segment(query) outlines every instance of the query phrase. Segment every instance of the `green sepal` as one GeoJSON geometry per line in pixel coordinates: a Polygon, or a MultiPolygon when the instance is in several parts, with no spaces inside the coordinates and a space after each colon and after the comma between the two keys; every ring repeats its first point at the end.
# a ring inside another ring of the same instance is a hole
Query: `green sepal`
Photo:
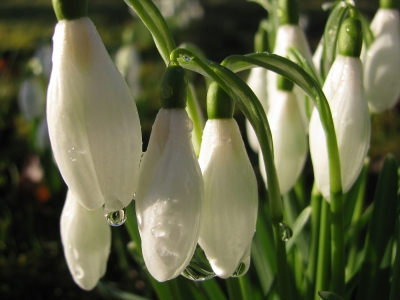
{"type": "Polygon", "coordinates": [[[65,20],[72,20],[81,18],[87,16],[87,0],[52,0],[53,8],[57,17],[58,21],[65,20]]]}
{"type": "Polygon", "coordinates": [[[168,109],[173,108],[186,108],[187,92],[188,80],[184,69],[180,66],[175,64],[170,64],[166,69],[163,75],[162,79],[160,92],[161,102],[161,106],[168,109]]]}
{"type": "Polygon", "coordinates": [[[379,0],[380,8],[387,9],[398,9],[399,7],[399,0],[379,0]]]}
{"type": "Polygon", "coordinates": [[[340,28],[338,40],[339,52],[341,56],[359,57],[361,52],[363,41],[363,34],[361,21],[353,17],[348,17],[350,18],[345,19],[342,24],[340,28]]]}
{"type": "Polygon", "coordinates": [[[277,12],[279,20],[279,24],[282,25],[287,24],[298,25],[299,23],[299,1],[297,0],[279,0],[278,3],[278,12],[277,12]]]}
{"type": "Polygon", "coordinates": [[[219,86],[217,82],[213,81],[210,85],[207,94],[207,114],[209,119],[228,119],[233,117],[234,109],[234,103],[232,98],[219,86]]]}

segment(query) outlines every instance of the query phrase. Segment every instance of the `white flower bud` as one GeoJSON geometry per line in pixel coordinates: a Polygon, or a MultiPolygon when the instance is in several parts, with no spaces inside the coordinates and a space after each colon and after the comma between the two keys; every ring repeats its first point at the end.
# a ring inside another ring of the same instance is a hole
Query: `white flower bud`
{"type": "Polygon", "coordinates": [[[144,155],[141,163],[138,187],[136,195],[136,211],[139,229],[142,241],[143,256],[147,267],[152,276],[159,281],[164,281],[174,278],[179,275],[188,264],[192,257],[198,241],[204,194],[204,185],[202,176],[192,144],[190,135],[193,125],[184,109],[161,109],[158,114],[154,123],[147,151],[144,155]]]}
{"type": "Polygon", "coordinates": [[[105,274],[111,243],[111,230],[104,218],[102,208],[92,211],[87,210],[81,206],[73,194],[69,191],[65,202],[60,221],[61,235],[66,261],[74,280],[82,289],[89,290],[93,289],[96,285],[99,279],[105,274]]]}
{"type": "Polygon", "coordinates": [[[237,123],[234,119],[214,119],[207,121],[204,131],[199,161],[203,174],[205,186],[205,203],[199,241],[199,245],[203,248],[214,272],[221,278],[227,278],[231,276],[242,261],[245,265],[245,271],[249,268],[251,243],[255,230],[257,216],[258,198],[257,181],[243,143],[237,123]]]}
{"type": "Polygon", "coordinates": [[[116,211],[129,204],[134,195],[142,145],[139,119],[136,107],[129,90],[121,75],[111,60],[93,24],[88,17],[78,19],[61,21],[57,24],[53,40],[53,68],[48,90],[47,113],[49,132],[52,147],[57,164],[66,183],[71,191],[85,208],[93,211],[105,204],[107,209],[116,211]]]}
{"type": "MultiPolygon", "coordinates": [[[[299,110],[296,95],[292,92],[276,90],[273,95],[275,103],[268,112],[268,117],[273,141],[274,157],[274,161],[277,173],[281,194],[285,194],[292,189],[301,173],[305,162],[308,151],[307,141],[307,137],[303,127],[302,119],[299,110]]],[[[267,187],[267,179],[261,150],[259,154],[260,172],[267,187]]]]}
{"type": "MultiPolygon", "coordinates": [[[[360,59],[355,57],[347,57],[338,55],[335,60],[329,72],[323,88],[323,90],[330,106],[337,139],[339,152],[343,192],[346,193],[351,187],[357,178],[361,170],[370,145],[370,140],[371,122],[368,108],[362,81],[362,65],[360,59]]],[[[330,190],[329,167],[325,134],[322,127],[318,111],[314,109],[310,123],[310,151],[313,164],[315,178],[318,188],[324,197],[328,199],[330,196],[330,190]]]]}
{"type": "MultiPolygon", "coordinates": [[[[281,55],[279,56],[287,57],[287,52],[288,48],[292,47],[296,47],[303,56],[311,65],[313,64],[311,51],[306,37],[303,30],[299,25],[286,24],[279,26],[276,35],[276,39],[275,43],[274,54],[281,55]]],[[[305,93],[299,88],[295,85],[294,90],[297,96],[298,105],[303,122],[303,128],[307,131],[309,122],[306,111],[305,97],[305,93]]],[[[267,73],[268,91],[268,103],[270,108],[275,104],[275,100],[273,94],[277,87],[277,74],[271,71],[267,73]]]]}
{"type": "MultiPolygon", "coordinates": [[[[267,83],[267,69],[258,67],[256,68],[252,68],[248,77],[247,82],[248,86],[250,87],[261,103],[266,113],[268,110],[268,106],[267,83]]],[[[260,148],[258,140],[256,134],[249,121],[246,118],[246,131],[249,144],[252,149],[256,153],[258,153],[260,148]]]]}
{"type": "Polygon", "coordinates": [[[385,9],[379,8],[371,24],[371,29],[375,35],[375,39],[366,53],[363,59],[364,65],[364,82],[367,99],[372,112],[379,113],[392,108],[396,103],[400,96],[400,18],[398,9],[385,9]]]}

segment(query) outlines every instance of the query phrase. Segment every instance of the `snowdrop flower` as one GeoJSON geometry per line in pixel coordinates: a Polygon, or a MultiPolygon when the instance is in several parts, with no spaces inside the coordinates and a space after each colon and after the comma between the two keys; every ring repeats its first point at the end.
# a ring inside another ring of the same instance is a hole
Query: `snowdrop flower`
{"type": "Polygon", "coordinates": [[[147,150],[143,157],[140,169],[138,188],[136,194],[136,211],[139,229],[142,241],[143,256],[148,270],[157,281],[165,281],[176,277],[186,268],[194,252],[198,240],[204,195],[204,184],[199,165],[191,141],[191,132],[193,125],[185,110],[187,80],[183,68],[171,64],[167,69],[162,80],[161,96],[163,108],[159,111],[153,126],[147,150]]]}
{"type": "Polygon", "coordinates": [[[99,279],[105,274],[111,243],[111,231],[110,226],[104,220],[102,208],[92,211],[85,209],[70,191],[68,191],[66,201],[62,212],[60,225],[62,242],[65,256],[69,270],[72,275],[74,280],[82,289],[89,290],[93,289],[96,285],[99,279]]]}
{"type": "MultiPolygon", "coordinates": [[[[216,275],[222,278],[227,278],[233,275],[240,263],[244,263],[244,271],[241,275],[245,273],[249,267],[250,259],[251,242],[254,235],[257,215],[258,197],[257,183],[255,175],[244,146],[237,123],[230,115],[215,118],[209,115],[209,119],[205,126],[199,159],[200,166],[203,173],[205,188],[205,200],[204,211],[200,233],[199,244],[204,251],[216,275]]],[[[215,95],[209,90],[218,89],[218,85],[214,81],[209,89],[208,97],[215,95]]],[[[226,99],[217,99],[221,101],[226,99]]]]}
{"type": "MultiPolygon", "coordinates": [[[[266,69],[257,67],[259,68],[252,68],[248,77],[247,82],[248,86],[252,89],[254,93],[260,101],[264,108],[265,112],[269,111],[268,110],[268,105],[267,86],[266,88],[267,80],[267,75],[268,71],[266,69]]],[[[260,146],[254,130],[249,122],[246,118],[246,131],[249,143],[250,146],[255,153],[258,153],[260,149],[260,146]]]]}
{"type": "MultiPolygon", "coordinates": [[[[364,159],[369,148],[371,126],[369,113],[362,80],[362,65],[359,58],[362,40],[361,26],[358,20],[352,19],[346,19],[341,27],[339,35],[339,54],[336,58],[327,76],[323,89],[330,106],[338,144],[342,181],[342,188],[344,193],[349,190],[357,178],[362,168],[364,159]]],[[[316,183],[323,196],[328,199],[330,194],[329,168],[325,136],[317,110],[315,108],[311,116],[309,136],[310,140],[310,149],[316,183]]]]}
{"type": "MultiPolygon", "coordinates": [[[[274,157],[275,164],[280,187],[281,195],[286,194],[295,184],[303,168],[306,158],[308,150],[306,133],[303,128],[303,124],[295,94],[291,91],[283,90],[277,90],[274,94],[274,98],[275,104],[272,106],[267,115],[269,122],[273,141],[274,157]]],[[[259,154],[260,171],[266,185],[267,185],[267,179],[261,150],[259,154]]]]}
{"type": "MultiPolygon", "coordinates": [[[[313,64],[311,51],[306,37],[303,30],[299,25],[299,14],[298,3],[295,1],[281,1],[288,6],[286,7],[280,7],[280,15],[279,13],[280,23],[276,34],[275,47],[273,53],[287,58],[287,55],[288,48],[295,47],[311,65],[313,64]]],[[[305,93],[300,88],[295,87],[294,91],[297,95],[298,106],[301,114],[304,126],[303,127],[305,131],[307,131],[309,123],[306,110],[305,97],[305,93]]],[[[268,84],[268,100],[270,109],[274,105],[275,101],[274,93],[277,89],[278,79],[278,75],[273,72],[268,72],[267,80],[268,84]]]]}
{"type": "Polygon", "coordinates": [[[366,52],[366,55],[363,60],[364,64],[364,83],[370,110],[375,113],[379,113],[394,107],[400,96],[400,18],[398,8],[379,8],[371,24],[371,29],[375,37],[374,41],[366,52]]]}
{"type": "Polygon", "coordinates": [[[45,109],[46,94],[39,77],[32,76],[23,80],[20,87],[18,97],[18,102],[21,112],[25,119],[29,121],[42,116],[45,109]]]}
{"type": "Polygon", "coordinates": [[[81,205],[90,210],[95,210],[104,205],[107,212],[120,210],[129,204],[134,195],[142,145],[139,119],[136,107],[129,90],[121,75],[111,60],[93,24],[86,16],[85,1],[77,1],[55,0],[56,13],[59,20],[53,38],[53,67],[47,95],[47,116],[51,144],[57,164],[66,183],[81,205]]]}

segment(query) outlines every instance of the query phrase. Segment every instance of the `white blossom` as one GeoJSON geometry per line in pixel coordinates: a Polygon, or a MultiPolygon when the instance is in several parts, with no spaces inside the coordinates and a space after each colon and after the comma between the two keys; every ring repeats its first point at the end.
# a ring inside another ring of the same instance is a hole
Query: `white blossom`
{"type": "Polygon", "coordinates": [[[45,90],[39,78],[40,77],[30,77],[23,80],[20,87],[18,97],[18,102],[21,112],[25,119],[29,121],[42,116],[45,110],[46,94],[45,90]]]}
{"type": "Polygon", "coordinates": [[[117,52],[115,58],[115,63],[118,69],[122,75],[125,79],[135,100],[139,95],[141,90],[139,82],[140,76],[140,59],[139,54],[134,45],[125,45],[120,48],[117,52]]]}
{"type": "Polygon", "coordinates": [[[69,190],[67,196],[60,220],[61,235],[64,252],[68,267],[74,280],[82,289],[89,290],[93,289],[96,285],[99,279],[105,274],[111,243],[111,230],[104,218],[102,207],[94,211],[90,211],[81,206],[79,202],[69,190]]]}
{"type": "Polygon", "coordinates": [[[400,18],[398,9],[387,9],[379,8],[371,24],[371,29],[374,34],[375,39],[363,58],[364,66],[364,82],[367,98],[371,111],[375,113],[379,113],[394,107],[400,96],[400,18]]]}
{"type": "Polygon", "coordinates": [[[198,240],[204,195],[204,185],[201,171],[191,141],[191,132],[193,125],[184,109],[161,109],[158,114],[153,127],[147,151],[144,155],[141,163],[138,187],[136,195],[136,211],[139,229],[142,241],[142,247],[143,255],[147,268],[153,277],[159,281],[164,281],[174,278],[180,274],[188,264],[194,252],[198,240]]]}
{"type": "Polygon", "coordinates": [[[136,107],[129,90],[121,75],[111,60],[93,24],[87,17],[69,21],[64,19],[57,24],[53,39],[53,67],[47,97],[47,117],[51,144],[57,164],[64,179],[70,190],[85,208],[94,210],[104,205],[110,210],[118,210],[128,205],[133,198],[136,187],[136,182],[142,146],[140,124],[136,107]]]}
{"type": "MultiPolygon", "coordinates": [[[[295,184],[302,171],[308,151],[307,141],[307,137],[303,127],[302,119],[300,113],[296,96],[293,92],[277,90],[274,94],[274,99],[275,103],[269,111],[267,116],[269,121],[273,142],[274,156],[274,161],[277,173],[281,194],[287,193],[295,184]]],[[[267,185],[267,179],[261,150],[259,154],[260,171],[266,185],[267,185]]]]}
{"type": "MultiPolygon", "coordinates": [[[[263,106],[266,113],[268,110],[268,105],[267,82],[267,70],[264,68],[258,67],[256,68],[252,68],[249,75],[248,80],[247,78],[247,83],[259,100],[263,106]]],[[[255,153],[259,153],[260,146],[255,132],[249,121],[246,118],[246,131],[249,144],[252,149],[255,153]]]]}
{"type": "MultiPolygon", "coordinates": [[[[362,80],[362,65],[360,59],[356,57],[349,57],[338,55],[335,60],[328,74],[323,90],[330,106],[338,144],[339,152],[343,193],[347,192],[351,187],[357,178],[362,168],[370,143],[370,139],[371,123],[362,80]]],[[[316,183],[323,196],[328,199],[330,194],[329,167],[325,134],[322,127],[318,112],[315,108],[311,116],[309,136],[310,140],[310,150],[314,171],[316,183]]]]}
{"type": "Polygon", "coordinates": [[[207,121],[204,131],[199,161],[203,174],[205,186],[205,199],[204,210],[199,240],[199,244],[205,252],[213,270],[220,278],[227,278],[231,276],[242,261],[245,265],[245,272],[249,268],[251,243],[255,230],[257,216],[258,194],[256,178],[244,146],[237,123],[234,119],[214,119],[207,121]]]}

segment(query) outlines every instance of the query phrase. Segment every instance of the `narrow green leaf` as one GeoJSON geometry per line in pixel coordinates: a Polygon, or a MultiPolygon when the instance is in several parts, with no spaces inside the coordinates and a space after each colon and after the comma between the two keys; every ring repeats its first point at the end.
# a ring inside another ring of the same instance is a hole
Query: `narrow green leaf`
{"type": "Polygon", "coordinates": [[[201,282],[198,283],[201,289],[204,290],[205,293],[208,297],[208,299],[221,300],[226,300],[226,297],[220,286],[218,284],[216,280],[215,279],[212,279],[208,280],[201,282]]]}
{"type": "MultiPolygon", "coordinates": [[[[394,262],[392,269],[392,278],[391,285],[390,296],[389,300],[396,300],[400,299],[400,283],[399,285],[400,279],[400,230],[398,230],[397,233],[397,245],[396,254],[394,262]]],[[[398,215],[397,226],[399,226],[400,222],[400,218],[398,215]]]]}
{"type": "Polygon", "coordinates": [[[345,299],[334,293],[325,291],[319,291],[318,294],[322,300],[345,300],[345,299]]]}
{"type": "Polygon", "coordinates": [[[290,60],[300,65],[321,87],[323,84],[322,80],[320,77],[317,73],[317,72],[314,65],[308,61],[296,47],[290,47],[287,51],[288,57],[290,60]]]}
{"type": "Polygon", "coordinates": [[[298,238],[304,227],[307,223],[310,217],[311,213],[311,208],[312,207],[308,206],[301,212],[293,224],[292,228],[293,232],[293,235],[286,244],[287,253],[288,252],[290,252],[292,248],[297,241],[298,238]]]}
{"type": "Polygon", "coordinates": [[[374,208],[368,228],[367,237],[364,249],[365,254],[365,258],[363,266],[360,272],[359,284],[357,290],[357,300],[389,299],[389,285],[390,271],[389,266],[385,262],[385,252],[390,248],[390,243],[394,236],[396,216],[398,183],[397,164],[396,160],[393,155],[386,155],[384,164],[379,177],[374,198],[374,208]]]}
{"type": "Polygon", "coordinates": [[[151,0],[124,0],[126,4],[134,10],[138,15],[141,19],[152,35],[156,46],[161,56],[166,64],[170,63],[169,62],[169,55],[176,46],[171,33],[165,20],[156,6],[151,0]]]}
{"type": "Polygon", "coordinates": [[[115,288],[104,282],[100,281],[95,288],[99,289],[100,293],[104,294],[108,296],[112,299],[127,300],[150,300],[150,299],[140,296],[124,291],[118,290],[120,289],[115,288]]]}

